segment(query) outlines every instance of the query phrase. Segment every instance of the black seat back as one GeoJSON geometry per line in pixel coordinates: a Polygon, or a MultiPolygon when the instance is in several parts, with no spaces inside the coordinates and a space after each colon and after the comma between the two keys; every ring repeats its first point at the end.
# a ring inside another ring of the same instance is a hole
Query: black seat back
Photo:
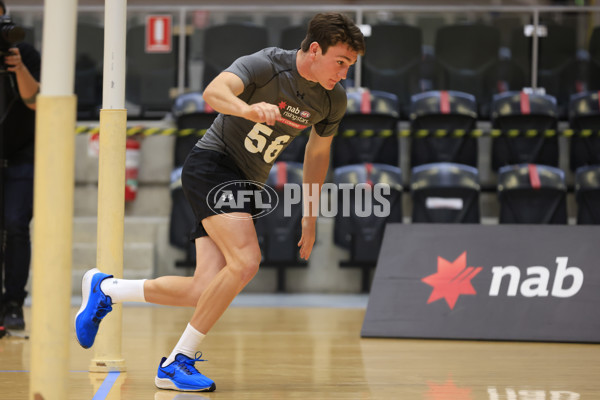
{"type": "Polygon", "coordinates": [[[410,163],[411,167],[419,165],[440,162],[450,162],[468,165],[476,167],[478,157],[477,140],[469,134],[476,127],[477,117],[477,109],[475,97],[471,94],[455,91],[430,91],[412,96],[410,120],[413,133],[411,142],[410,163]],[[457,131],[463,133],[458,135],[457,131]],[[418,132],[420,129],[423,133],[418,132]]]}
{"type": "Polygon", "coordinates": [[[564,172],[557,168],[545,165],[527,164],[503,166],[498,173],[498,195],[500,206],[499,223],[529,224],[567,224],[566,196],[566,188],[564,172]]]}
{"type": "Polygon", "coordinates": [[[397,127],[399,116],[397,109],[398,103],[397,96],[391,93],[360,88],[360,89],[347,89],[348,102],[345,116],[340,123],[337,136],[333,139],[332,150],[332,164],[334,168],[344,165],[363,163],[379,163],[399,166],[399,143],[397,133],[397,127]]]}
{"type": "Polygon", "coordinates": [[[578,168],[575,174],[575,192],[577,204],[577,224],[585,225],[592,224],[600,224],[600,165],[592,165],[578,168]]]}
{"type": "Polygon", "coordinates": [[[435,53],[436,59],[443,67],[446,73],[446,84],[442,89],[461,91],[475,95],[479,108],[478,113],[481,114],[489,100],[489,90],[486,86],[486,74],[497,62],[499,58],[500,40],[500,32],[496,27],[479,24],[456,24],[442,27],[436,32],[435,53]]]}
{"type": "Polygon", "coordinates": [[[422,33],[419,27],[401,24],[377,24],[372,26],[371,35],[365,39],[368,50],[363,58],[362,71],[362,85],[371,89],[390,92],[398,96],[398,110],[403,115],[408,115],[409,104],[411,95],[420,92],[420,68],[422,57],[422,33]]]}
{"type": "Polygon", "coordinates": [[[569,157],[571,170],[575,171],[582,166],[600,164],[600,97],[598,91],[577,94],[572,96],[569,108],[569,117],[570,127],[575,131],[573,135],[570,139],[570,150],[569,157]]]}
{"type": "Polygon", "coordinates": [[[480,189],[478,172],[476,168],[462,164],[450,163],[433,163],[413,167],[411,175],[412,223],[424,222],[433,223],[480,223],[480,216],[479,197],[480,189]]]}
{"type": "MultiPolygon", "coordinates": [[[[546,92],[557,99],[557,109],[561,117],[565,116],[569,100],[569,96],[577,91],[575,83],[577,76],[573,73],[572,69],[576,61],[577,43],[576,31],[571,27],[550,22],[550,23],[541,23],[546,27],[547,35],[538,39],[538,54],[537,87],[544,88],[546,92]]],[[[518,27],[513,32],[510,46],[513,60],[519,64],[529,77],[531,76],[531,66],[533,42],[531,37],[525,37],[523,33],[523,27],[518,27]]]]}
{"type": "Polygon", "coordinates": [[[497,171],[501,166],[524,163],[529,163],[558,166],[559,157],[558,138],[557,133],[549,134],[545,132],[549,130],[556,130],[558,122],[558,116],[555,96],[544,94],[529,94],[521,91],[519,92],[506,92],[495,95],[492,102],[492,127],[502,132],[494,137],[492,144],[492,170],[497,171]],[[509,130],[513,130],[516,134],[510,134],[509,130]]]}

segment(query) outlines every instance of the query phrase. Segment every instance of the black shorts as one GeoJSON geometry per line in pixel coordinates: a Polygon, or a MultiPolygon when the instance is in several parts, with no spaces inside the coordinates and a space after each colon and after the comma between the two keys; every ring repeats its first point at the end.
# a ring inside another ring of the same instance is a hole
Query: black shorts
{"type": "Polygon", "coordinates": [[[228,155],[218,152],[201,148],[194,146],[184,163],[181,176],[183,192],[193,211],[196,218],[195,224],[190,236],[191,240],[208,235],[202,224],[202,220],[210,216],[223,213],[242,212],[254,215],[255,211],[254,207],[249,203],[240,204],[241,208],[233,208],[228,206],[227,198],[223,199],[215,196],[218,190],[212,190],[226,184],[227,191],[235,198],[237,190],[247,188],[246,179],[244,175],[228,155]],[[230,182],[240,182],[235,184],[227,184],[230,182]]]}

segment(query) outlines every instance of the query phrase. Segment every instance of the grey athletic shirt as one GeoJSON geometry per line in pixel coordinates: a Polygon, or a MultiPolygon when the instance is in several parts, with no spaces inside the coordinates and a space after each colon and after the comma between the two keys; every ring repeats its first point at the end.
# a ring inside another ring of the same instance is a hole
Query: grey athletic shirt
{"type": "Polygon", "coordinates": [[[346,96],[344,88],[338,83],[332,90],[327,90],[318,83],[309,81],[299,75],[296,66],[296,50],[284,50],[272,47],[238,59],[225,71],[234,73],[241,78],[245,87],[239,98],[250,104],[265,102],[278,105],[282,118],[273,126],[255,123],[245,119],[229,115],[219,114],[212,125],[197,144],[200,148],[212,150],[227,154],[234,160],[240,170],[246,174],[245,178],[264,183],[276,158],[287,145],[306,128],[314,125],[317,134],[326,137],[335,133],[346,109],[346,96]]]}

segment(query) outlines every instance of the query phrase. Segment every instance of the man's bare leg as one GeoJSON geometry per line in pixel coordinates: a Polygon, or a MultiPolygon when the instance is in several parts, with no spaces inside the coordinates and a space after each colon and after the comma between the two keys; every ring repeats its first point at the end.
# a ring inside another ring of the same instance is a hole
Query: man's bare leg
{"type": "Polygon", "coordinates": [[[196,268],[193,277],[169,276],[159,277],[155,279],[148,280],[144,282],[144,295],[147,302],[164,305],[183,306],[195,307],[201,294],[218,273],[225,265],[225,258],[214,242],[210,237],[205,236],[196,239],[195,243],[196,249],[196,268]]]}
{"type": "MultiPolygon", "coordinates": [[[[221,251],[226,263],[202,292],[196,306],[193,317],[170,354],[161,364],[161,368],[168,366],[175,361],[180,354],[192,359],[208,331],[225,311],[233,299],[252,278],[256,274],[261,259],[261,255],[256,233],[253,222],[248,214],[234,213],[240,216],[248,216],[243,219],[235,219],[225,215],[216,215],[203,220],[204,226],[211,238],[221,251]]],[[[201,269],[201,265],[197,264],[197,270],[201,269]]],[[[198,263],[202,262],[199,258],[198,263]]]]}
{"type": "Polygon", "coordinates": [[[261,259],[261,253],[253,221],[248,214],[241,213],[215,215],[207,218],[202,221],[205,229],[224,256],[226,264],[214,278],[200,296],[190,323],[197,331],[206,334],[225,311],[234,298],[257,273],[261,259]]]}

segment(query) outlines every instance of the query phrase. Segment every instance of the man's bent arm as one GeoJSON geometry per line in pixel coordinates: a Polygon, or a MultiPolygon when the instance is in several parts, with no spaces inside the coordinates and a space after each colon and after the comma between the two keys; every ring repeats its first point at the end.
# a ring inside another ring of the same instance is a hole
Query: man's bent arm
{"type": "Polygon", "coordinates": [[[230,72],[221,72],[205,89],[203,95],[204,100],[216,111],[223,114],[236,116],[260,123],[266,123],[273,126],[280,117],[280,112],[276,105],[262,102],[250,105],[237,97],[244,91],[244,85],[241,79],[236,75],[230,72]]]}

